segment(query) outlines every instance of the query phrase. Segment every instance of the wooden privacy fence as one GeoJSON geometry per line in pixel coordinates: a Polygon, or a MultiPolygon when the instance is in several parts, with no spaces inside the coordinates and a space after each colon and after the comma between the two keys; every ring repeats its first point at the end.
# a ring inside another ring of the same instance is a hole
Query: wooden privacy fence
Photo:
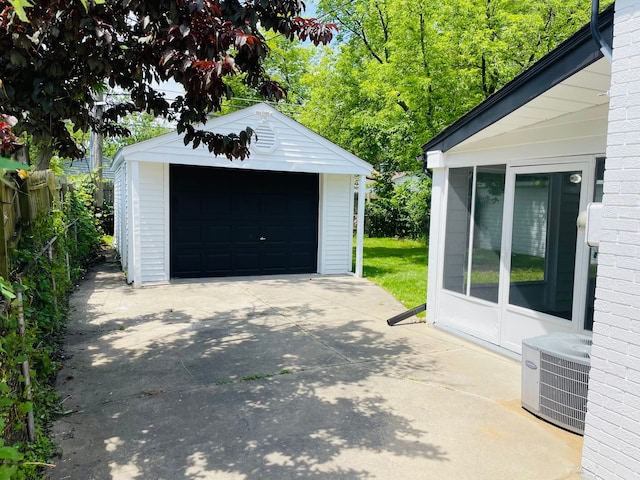
{"type": "Polygon", "coordinates": [[[64,177],[58,177],[50,170],[32,172],[25,180],[13,174],[4,177],[10,185],[0,182],[0,199],[2,207],[2,217],[3,222],[0,229],[0,276],[9,279],[9,262],[10,252],[17,247],[20,239],[21,227],[41,215],[50,212],[55,201],[62,201],[71,187],[64,177]]]}

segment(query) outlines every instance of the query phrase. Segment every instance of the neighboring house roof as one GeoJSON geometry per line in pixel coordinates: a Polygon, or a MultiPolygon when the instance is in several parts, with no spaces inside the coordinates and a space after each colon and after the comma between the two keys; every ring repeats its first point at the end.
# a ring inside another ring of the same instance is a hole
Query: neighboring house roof
{"type": "MultiPolygon", "coordinates": [[[[575,34],[529,68],[428,142],[422,146],[424,154],[430,151],[447,151],[473,136],[475,140],[511,131],[583,109],[587,106],[594,106],[608,102],[608,97],[604,95],[598,100],[591,95],[584,95],[584,90],[600,90],[603,94],[608,90],[610,81],[607,67],[598,62],[603,56],[590,31],[590,26],[586,25],[575,34]],[[509,115],[509,122],[498,122],[509,115]],[[567,100],[574,97],[575,101],[567,100]]],[[[599,15],[599,27],[605,41],[611,44],[613,36],[613,23],[614,5],[611,5],[599,15]]],[[[423,154],[422,161],[427,160],[423,154]]]]}
{"type": "Polygon", "coordinates": [[[224,155],[216,156],[209,152],[205,144],[193,149],[191,144],[185,145],[183,140],[184,134],[173,132],[121,148],[116,154],[113,164],[116,170],[123,161],[137,161],[245,169],[299,172],[368,175],[372,169],[371,165],[273,108],[264,102],[238,111],[211,119],[204,125],[197,128],[223,134],[236,133],[248,126],[255,131],[258,139],[254,137],[250,146],[250,155],[248,159],[230,161],[224,155]]]}
{"type": "MultiPolygon", "coordinates": [[[[409,180],[417,179],[418,178],[417,174],[410,172],[397,172],[392,174],[391,181],[396,184],[401,184],[409,180]]],[[[372,172],[372,176],[367,176],[367,183],[372,183],[376,181],[376,176],[381,174],[374,169],[372,172]]]]}
{"type": "MultiPolygon", "coordinates": [[[[61,165],[66,176],[86,175],[92,173],[89,164],[89,159],[87,158],[70,161],[64,161],[61,165]]],[[[103,179],[112,180],[114,179],[114,171],[112,167],[112,163],[110,159],[105,158],[103,161],[103,167],[102,169],[103,179]]]]}
{"type": "MultiPolygon", "coordinates": [[[[420,179],[415,173],[407,172],[397,172],[392,175],[391,181],[395,186],[399,186],[412,181],[420,179]]],[[[366,177],[366,190],[370,197],[374,197],[376,195],[372,193],[373,187],[377,180],[371,177],[366,177]]],[[[416,189],[410,186],[410,190],[416,190],[416,189]]],[[[375,172],[376,174],[379,172],[375,172]]]]}
{"type": "Polygon", "coordinates": [[[399,173],[395,173],[392,177],[392,182],[396,185],[401,185],[405,183],[411,181],[419,179],[417,178],[419,177],[415,174],[410,172],[397,172],[399,173]]]}

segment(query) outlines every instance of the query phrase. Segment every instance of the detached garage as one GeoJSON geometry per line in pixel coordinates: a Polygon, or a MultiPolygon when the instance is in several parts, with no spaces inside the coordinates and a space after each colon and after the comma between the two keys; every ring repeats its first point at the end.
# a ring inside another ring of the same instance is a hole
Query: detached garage
{"type": "Polygon", "coordinates": [[[357,207],[356,258],[356,274],[361,275],[365,177],[373,169],[370,165],[265,104],[261,104],[208,121],[204,129],[222,133],[237,132],[249,126],[258,134],[251,144],[251,156],[244,161],[215,157],[204,148],[185,146],[181,135],[174,132],[120,149],[114,160],[115,182],[115,244],[128,279],[135,286],[184,278],[313,273],[326,274],[344,274],[352,271],[355,181],[358,177],[361,192],[357,207]]]}

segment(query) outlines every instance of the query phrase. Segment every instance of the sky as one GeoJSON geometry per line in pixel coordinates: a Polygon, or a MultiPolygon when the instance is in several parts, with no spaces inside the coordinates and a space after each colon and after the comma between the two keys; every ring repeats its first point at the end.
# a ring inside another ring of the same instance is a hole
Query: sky
{"type": "Polygon", "coordinates": [[[304,13],[305,17],[313,18],[317,16],[316,7],[316,2],[312,0],[310,0],[304,2],[306,7],[304,13]]]}
{"type": "MultiPolygon", "coordinates": [[[[182,86],[174,81],[168,81],[170,82],[165,82],[159,85],[155,83],[151,85],[160,91],[165,93],[166,98],[170,100],[174,99],[178,96],[184,94],[184,90],[182,86]]],[[[305,9],[302,16],[309,18],[315,18],[317,15],[316,4],[316,0],[308,0],[304,1],[305,5],[305,9]]]]}

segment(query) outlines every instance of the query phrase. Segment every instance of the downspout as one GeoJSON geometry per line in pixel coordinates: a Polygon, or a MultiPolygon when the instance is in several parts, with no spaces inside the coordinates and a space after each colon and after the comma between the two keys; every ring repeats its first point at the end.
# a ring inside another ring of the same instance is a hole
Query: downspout
{"type": "Polygon", "coordinates": [[[612,48],[605,41],[600,32],[598,23],[600,0],[592,0],[592,6],[590,28],[592,35],[594,39],[600,47],[600,49],[604,56],[611,62],[612,60],[612,48]]]}

